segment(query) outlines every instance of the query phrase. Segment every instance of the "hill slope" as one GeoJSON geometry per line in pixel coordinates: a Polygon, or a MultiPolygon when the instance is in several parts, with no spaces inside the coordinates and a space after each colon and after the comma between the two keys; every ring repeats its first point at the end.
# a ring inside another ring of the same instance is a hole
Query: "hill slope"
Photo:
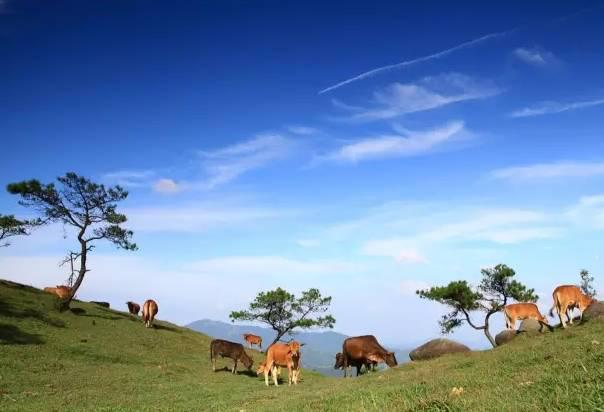
{"type": "MultiPolygon", "coordinates": [[[[323,332],[296,332],[295,339],[305,344],[303,364],[305,368],[313,370],[329,376],[342,376],[342,371],[333,369],[335,359],[334,355],[342,350],[342,343],[349,336],[332,331],[325,331],[323,332]]],[[[203,319],[191,323],[185,326],[191,329],[204,334],[217,338],[225,339],[237,342],[243,342],[242,335],[245,333],[252,333],[262,337],[265,349],[268,344],[274,340],[275,332],[267,328],[255,326],[246,326],[211,320],[203,319]]],[[[408,351],[385,347],[396,352],[397,359],[401,363],[408,362],[408,351]]]]}
{"type": "MultiPolygon", "coordinates": [[[[0,281],[0,411],[56,410],[69,411],[234,410],[412,410],[565,411],[604,411],[604,322],[593,322],[567,330],[530,338],[522,337],[496,350],[451,356],[423,363],[410,363],[395,369],[348,380],[326,377],[304,370],[301,384],[294,387],[266,388],[259,378],[242,373],[234,377],[226,372],[212,373],[208,353],[209,337],[163,322],[155,329],[145,329],[140,321],[125,313],[105,309],[92,304],[77,302],[74,307],[86,312],[58,314],[53,308],[53,297],[31,288],[0,281]],[[462,396],[450,396],[451,388],[464,387],[462,396]]],[[[259,353],[252,353],[256,363],[260,358],[259,353]]],[[[219,361],[219,365],[231,364],[227,361],[219,361]]]]}

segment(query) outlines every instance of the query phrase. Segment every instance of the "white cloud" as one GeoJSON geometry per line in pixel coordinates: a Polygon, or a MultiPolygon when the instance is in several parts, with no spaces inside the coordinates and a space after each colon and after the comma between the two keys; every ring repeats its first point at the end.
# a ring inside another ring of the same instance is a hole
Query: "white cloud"
{"type": "Polygon", "coordinates": [[[375,92],[373,97],[374,107],[368,108],[349,106],[337,100],[333,103],[338,107],[352,113],[348,119],[358,121],[370,121],[394,118],[406,114],[434,109],[454,103],[490,97],[497,94],[501,91],[488,81],[481,81],[459,73],[450,73],[437,76],[427,77],[414,84],[407,84],[395,83],[382,90],[375,92]]]}
{"type": "Polygon", "coordinates": [[[426,153],[431,151],[437,147],[458,137],[463,138],[466,130],[462,121],[455,121],[438,128],[420,132],[411,132],[409,136],[395,135],[387,135],[363,139],[343,146],[334,152],[318,159],[350,163],[354,163],[366,160],[393,157],[415,156],[426,153]]]}
{"type": "Polygon", "coordinates": [[[548,64],[554,63],[556,59],[552,52],[537,48],[520,48],[516,48],[513,52],[514,57],[523,62],[531,65],[540,66],[544,66],[548,64]]]}
{"type": "Polygon", "coordinates": [[[233,180],[243,174],[262,167],[272,161],[285,158],[292,151],[294,144],[292,141],[278,134],[264,134],[243,142],[211,151],[201,151],[200,156],[202,157],[203,165],[209,177],[197,185],[203,188],[210,189],[233,180]]]}
{"type": "Polygon", "coordinates": [[[598,194],[600,195],[585,196],[580,198],[577,204],[573,205],[566,213],[567,217],[576,224],[588,228],[604,229],[604,194],[598,194]]]}
{"type": "Polygon", "coordinates": [[[320,241],[317,239],[299,239],[296,243],[300,246],[306,248],[312,248],[317,247],[320,245],[320,241]]]}
{"type": "Polygon", "coordinates": [[[135,231],[156,232],[160,231],[173,232],[202,232],[212,228],[228,226],[239,226],[281,217],[286,217],[294,215],[296,211],[288,211],[265,208],[249,207],[207,206],[167,206],[163,207],[150,207],[132,208],[125,211],[128,218],[128,227],[135,231]]]}
{"type": "Polygon", "coordinates": [[[162,178],[158,180],[153,184],[153,190],[160,193],[169,194],[180,192],[185,186],[177,184],[174,180],[166,178],[162,178]]]}
{"type": "Polygon", "coordinates": [[[366,255],[370,256],[391,257],[395,260],[400,263],[418,264],[427,262],[427,259],[416,249],[409,246],[410,242],[406,239],[381,239],[366,242],[361,251],[366,255]]]}
{"type": "Polygon", "coordinates": [[[568,161],[564,162],[545,163],[505,168],[496,170],[491,173],[493,177],[501,179],[518,180],[525,180],[570,177],[586,177],[604,175],[604,162],[575,162],[568,161]]]}
{"type": "Polygon", "coordinates": [[[363,79],[372,77],[377,74],[388,71],[405,67],[432,60],[441,58],[460,50],[471,47],[489,40],[504,36],[512,32],[514,30],[510,30],[502,32],[491,33],[469,41],[460,44],[433,54],[405,61],[399,63],[376,68],[328,87],[320,91],[319,94],[325,93],[329,91],[334,90],[343,86],[363,79]]]}
{"type": "Polygon", "coordinates": [[[320,132],[318,129],[311,127],[296,125],[292,125],[287,128],[288,131],[293,134],[300,135],[311,135],[316,134],[320,132]]]}
{"type": "Polygon", "coordinates": [[[156,175],[156,172],[152,170],[121,170],[104,174],[101,178],[102,180],[111,184],[117,184],[126,187],[145,187],[150,185],[156,175]]]}
{"type": "Polygon", "coordinates": [[[543,102],[534,106],[526,107],[512,112],[510,116],[514,118],[529,117],[549,114],[553,114],[585,108],[592,107],[604,104],[604,99],[596,99],[596,100],[576,102],[567,103],[553,102],[555,101],[543,102]]]}
{"type": "Polygon", "coordinates": [[[287,258],[279,256],[229,256],[225,257],[213,258],[187,264],[186,269],[202,274],[225,275],[236,273],[244,274],[248,276],[263,276],[270,275],[293,276],[335,274],[344,275],[354,273],[358,273],[361,269],[359,265],[351,262],[336,260],[299,260],[287,258]]]}

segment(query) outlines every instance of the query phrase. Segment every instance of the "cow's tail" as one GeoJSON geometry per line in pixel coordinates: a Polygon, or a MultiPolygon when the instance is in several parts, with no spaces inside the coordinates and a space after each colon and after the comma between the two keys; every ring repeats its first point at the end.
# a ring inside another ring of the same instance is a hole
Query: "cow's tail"
{"type": "Polygon", "coordinates": [[[549,311],[549,315],[550,317],[554,317],[554,311],[558,312],[558,308],[557,306],[558,300],[556,294],[554,294],[553,297],[553,304],[549,311]]]}

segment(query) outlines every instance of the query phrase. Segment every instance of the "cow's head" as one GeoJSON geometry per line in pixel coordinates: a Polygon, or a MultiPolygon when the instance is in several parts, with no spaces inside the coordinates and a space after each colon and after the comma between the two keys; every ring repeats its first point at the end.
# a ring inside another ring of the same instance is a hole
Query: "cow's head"
{"type": "Polygon", "coordinates": [[[390,367],[394,367],[398,365],[394,352],[387,352],[385,357],[384,358],[384,362],[390,367]]]}
{"type": "Polygon", "coordinates": [[[343,354],[341,353],[337,353],[335,357],[336,360],[335,361],[334,369],[339,369],[343,368],[344,364],[343,354]]]}
{"type": "Polygon", "coordinates": [[[245,367],[250,371],[253,364],[253,359],[251,358],[244,352],[241,358],[241,360],[245,367]]]}
{"type": "Polygon", "coordinates": [[[579,301],[580,306],[580,310],[584,310],[592,304],[597,302],[597,300],[587,295],[582,294],[580,298],[580,303],[579,301]]]}
{"type": "Polygon", "coordinates": [[[256,371],[256,372],[258,376],[263,375],[266,367],[266,362],[264,361],[262,361],[259,365],[256,371]]]}

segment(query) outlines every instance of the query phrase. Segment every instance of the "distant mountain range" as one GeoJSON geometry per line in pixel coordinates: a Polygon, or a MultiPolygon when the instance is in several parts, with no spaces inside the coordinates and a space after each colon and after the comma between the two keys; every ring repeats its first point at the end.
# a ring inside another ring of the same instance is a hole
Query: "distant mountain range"
{"type": "MultiPolygon", "coordinates": [[[[342,371],[334,370],[335,354],[341,351],[343,341],[349,336],[331,331],[321,332],[295,332],[295,339],[304,344],[302,362],[304,368],[311,369],[326,375],[335,376],[342,376],[342,371]]],[[[263,350],[271,343],[275,336],[275,332],[270,329],[256,326],[239,325],[218,321],[204,319],[189,323],[186,327],[213,337],[231,341],[244,343],[242,335],[247,332],[263,337],[263,350]]],[[[395,352],[399,364],[409,361],[408,351],[386,347],[395,352]]]]}

